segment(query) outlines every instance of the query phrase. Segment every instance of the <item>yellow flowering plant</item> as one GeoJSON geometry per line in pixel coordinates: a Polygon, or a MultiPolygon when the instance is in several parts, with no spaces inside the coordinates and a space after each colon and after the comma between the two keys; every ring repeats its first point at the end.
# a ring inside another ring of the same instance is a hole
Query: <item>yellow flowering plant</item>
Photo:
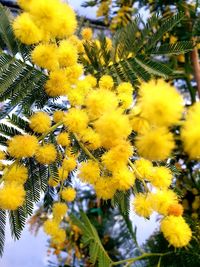
{"type": "MultiPolygon", "coordinates": [[[[11,70],[16,67],[15,79],[0,77],[5,90],[2,95],[2,99],[9,99],[8,107],[22,108],[22,114],[8,117],[11,127],[3,122],[0,129],[0,140],[6,149],[6,153],[0,152],[0,160],[8,160],[9,164],[3,166],[0,191],[0,208],[3,215],[7,212],[15,220],[15,211],[20,212],[23,221],[34,210],[31,203],[39,201],[41,190],[45,193],[44,206],[48,206],[48,217],[43,224],[44,231],[50,236],[52,243],[58,246],[66,242],[66,233],[63,222],[67,212],[73,223],[81,229],[81,234],[90,240],[82,243],[90,245],[90,256],[94,264],[98,261],[100,267],[107,267],[127,263],[153,256],[164,257],[168,253],[143,253],[138,257],[117,261],[111,258],[101,244],[96,230],[85,214],[81,213],[82,222],[70,212],[78,194],[73,181],[78,178],[80,183],[88,184],[100,203],[106,202],[121,205],[119,196],[126,199],[128,203],[124,209],[129,210],[129,195],[135,196],[130,206],[136,214],[147,219],[154,212],[159,213],[160,229],[170,246],[180,248],[188,246],[192,240],[192,229],[186,221],[181,196],[175,189],[174,185],[178,177],[178,170],[172,166],[174,161],[178,163],[182,155],[188,159],[198,161],[200,157],[200,115],[200,105],[199,101],[187,110],[182,94],[170,83],[163,79],[167,72],[170,77],[173,71],[154,59],[145,58],[144,54],[153,53],[153,46],[159,43],[159,37],[152,37],[149,28],[146,52],[141,51],[142,46],[138,49],[139,41],[133,45],[137,53],[141,52],[140,56],[128,51],[122,52],[125,48],[122,43],[109,43],[108,39],[93,40],[92,33],[88,28],[82,30],[82,40],[76,36],[77,20],[73,9],[67,4],[59,0],[31,0],[28,6],[25,0],[18,2],[23,11],[9,24],[15,44],[22,46],[21,58],[17,59],[16,46],[11,44],[7,47],[14,56],[13,60],[22,67],[19,72],[16,65],[12,66],[11,70]],[[30,79],[29,74],[33,79],[31,88],[24,89],[26,80],[30,79]],[[97,51],[107,52],[107,56],[95,55],[97,51]],[[57,196],[56,202],[49,193],[51,189],[57,196]],[[38,188],[33,193],[31,187],[32,183],[38,188]],[[12,95],[14,89],[17,96],[15,100],[12,95]],[[127,63],[127,71],[121,71],[127,63]],[[60,98],[62,105],[55,101],[60,98]]],[[[179,23],[184,18],[180,13],[165,23],[167,29],[179,23]]],[[[7,64],[11,56],[5,52],[2,56],[2,64],[7,64]]],[[[129,30],[128,27],[118,35],[121,42],[129,30]]],[[[19,238],[22,228],[21,224],[13,234],[19,238]]],[[[4,23],[10,23],[5,11],[1,8],[3,16],[7,19],[4,23]]],[[[157,32],[158,36],[165,33],[162,27],[157,32]]],[[[198,209],[198,191],[194,209],[198,209]]],[[[139,40],[144,42],[144,36],[139,40]]],[[[131,36],[130,31],[127,39],[131,36]]]]}

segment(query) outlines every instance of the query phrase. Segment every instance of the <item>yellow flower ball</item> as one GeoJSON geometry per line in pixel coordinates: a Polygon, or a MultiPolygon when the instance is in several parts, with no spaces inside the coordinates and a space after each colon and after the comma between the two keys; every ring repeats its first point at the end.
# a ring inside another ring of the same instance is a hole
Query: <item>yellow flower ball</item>
{"type": "Polygon", "coordinates": [[[170,206],[178,203],[178,198],[176,194],[171,190],[158,190],[154,193],[150,193],[149,198],[149,200],[151,203],[152,208],[157,212],[163,215],[168,215],[168,211],[170,206]]]}
{"type": "Polygon", "coordinates": [[[115,93],[112,92],[104,89],[100,89],[98,90],[94,90],[92,91],[86,96],[85,103],[88,114],[91,119],[95,119],[98,118],[106,112],[108,112],[112,111],[117,108],[118,104],[118,101],[116,96],[115,93]]]}
{"type": "Polygon", "coordinates": [[[58,60],[61,67],[67,67],[75,65],[77,62],[78,56],[76,47],[70,42],[68,40],[64,40],[60,42],[58,50],[58,60]]]}
{"type": "Polygon", "coordinates": [[[152,214],[153,210],[151,204],[151,202],[149,200],[149,196],[141,193],[140,193],[136,195],[133,201],[133,204],[134,210],[136,214],[145,218],[151,217],[149,216],[152,214]]]}
{"type": "Polygon", "coordinates": [[[3,176],[3,178],[6,183],[9,182],[15,181],[15,182],[20,184],[24,184],[28,178],[28,170],[25,166],[21,165],[13,164],[14,165],[7,167],[9,168],[4,169],[3,176]]]}
{"type": "Polygon", "coordinates": [[[52,97],[62,96],[66,95],[69,89],[68,81],[66,75],[65,70],[61,69],[57,70],[55,70],[50,73],[49,78],[46,83],[44,88],[47,94],[52,97]]]}
{"type": "Polygon", "coordinates": [[[86,129],[89,121],[89,119],[86,112],[84,110],[73,108],[71,108],[67,114],[66,114],[64,122],[64,125],[69,128],[69,130],[73,132],[78,133],[86,129]]]}
{"type": "Polygon", "coordinates": [[[138,179],[146,179],[144,178],[148,179],[150,176],[151,175],[153,166],[152,162],[143,158],[139,158],[141,159],[136,160],[134,165],[136,169],[135,173],[138,179]]]}
{"type": "Polygon", "coordinates": [[[15,36],[23,43],[27,45],[35,44],[42,40],[42,33],[41,31],[34,22],[33,18],[27,13],[22,13],[22,14],[16,17],[13,23],[13,28],[15,36]]]}
{"type": "Polygon", "coordinates": [[[57,222],[58,220],[58,222],[62,220],[62,219],[65,215],[68,209],[67,205],[65,203],[57,202],[58,203],[54,203],[53,206],[52,210],[53,212],[53,217],[57,222]]]}
{"type": "Polygon", "coordinates": [[[37,133],[44,133],[48,131],[51,126],[51,119],[49,115],[47,113],[40,111],[41,112],[37,112],[32,115],[29,120],[31,120],[30,121],[29,125],[32,130],[37,133]]]}
{"type": "Polygon", "coordinates": [[[69,134],[67,132],[64,132],[60,133],[57,137],[57,143],[62,146],[64,147],[69,146],[71,141],[70,142],[69,134]]]}
{"type": "Polygon", "coordinates": [[[63,121],[65,114],[65,112],[63,111],[58,110],[59,111],[55,111],[53,114],[53,119],[55,123],[59,123],[59,122],[63,121]]]}
{"type": "Polygon", "coordinates": [[[65,70],[66,77],[70,85],[71,83],[72,85],[77,83],[78,79],[83,75],[83,66],[80,64],[74,64],[74,65],[67,67],[65,70]]]}
{"type": "Polygon", "coordinates": [[[57,152],[55,146],[52,144],[43,144],[45,145],[41,146],[37,149],[35,157],[38,162],[42,164],[48,164],[52,163],[56,160],[57,154],[57,152]]]}
{"type": "Polygon", "coordinates": [[[88,162],[82,162],[79,167],[79,177],[82,181],[87,183],[94,184],[96,183],[100,176],[100,169],[98,163],[94,161],[90,160],[86,161],[88,162]]]}
{"type": "Polygon", "coordinates": [[[51,236],[56,234],[56,233],[59,229],[59,225],[57,221],[53,220],[46,220],[44,223],[43,228],[44,232],[49,235],[51,235],[51,236]]]}
{"type": "Polygon", "coordinates": [[[184,149],[188,154],[191,160],[192,159],[199,159],[200,157],[200,138],[199,140],[200,132],[200,103],[198,102],[197,102],[190,108],[186,117],[186,121],[185,121],[183,126],[181,130],[181,138],[183,142],[183,145],[184,149]]]}
{"type": "Polygon", "coordinates": [[[100,134],[101,138],[102,145],[106,148],[110,148],[121,142],[122,140],[126,140],[132,130],[129,121],[128,116],[121,114],[121,110],[114,110],[109,112],[102,115],[94,124],[95,130],[100,134]]]}
{"type": "Polygon", "coordinates": [[[125,167],[118,169],[114,171],[113,172],[113,179],[115,180],[116,184],[116,189],[121,191],[125,191],[130,189],[130,188],[134,186],[135,181],[135,177],[134,173],[127,168],[127,166],[123,166],[125,167]]]}
{"type": "Polygon", "coordinates": [[[63,161],[62,166],[63,169],[68,171],[69,172],[70,172],[75,169],[77,164],[76,162],[76,158],[72,156],[70,158],[69,156],[66,160],[66,157],[63,161]]]}
{"type": "Polygon", "coordinates": [[[94,76],[90,75],[87,75],[85,78],[86,81],[90,84],[92,88],[95,88],[97,84],[97,80],[94,76]]]}
{"type": "Polygon", "coordinates": [[[22,185],[19,184],[15,182],[8,182],[10,183],[6,183],[3,188],[0,189],[0,208],[2,209],[11,210],[15,210],[21,206],[23,205],[25,198],[25,191],[22,185]]]}
{"type": "Polygon", "coordinates": [[[139,135],[138,136],[135,144],[138,151],[138,154],[147,159],[152,160],[164,160],[168,157],[169,157],[175,145],[173,138],[173,135],[165,128],[161,127],[159,128],[154,128],[147,130],[139,135]]]}
{"type": "Polygon", "coordinates": [[[160,228],[163,233],[164,236],[170,244],[177,248],[183,247],[188,245],[192,237],[192,232],[189,226],[185,221],[183,217],[179,216],[174,216],[170,215],[170,216],[165,217],[161,222],[160,228]]]}
{"type": "Polygon", "coordinates": [[[131,155],[132,157],[133,149],[130,143],[126,141],[122,141],[117,143],[119,144],[115,146],[103,154],[101,160],[102,158],[102,162],[106,167],[108,169],[111,171],[116,171],[114,170],[122,168],[127,165],[128,160],[131,155]]]}
{"type": "Polygon", "coordinates": [[[142,83],[140,90],[140,97],[138,102],[141,108],[141,116],[145,118],[152,124],[160,126],[168,126],[176,124],[181,118],[183,111],[183,99],[176,89],[168,83],[161,79],[159,80],[152,80],[147,83],[142,83]]]}
{"type": "Polygon", "coordinates": [[[101,139],[99,134],[95,132],[92,128],[88,128],[86,129],[80,133],[80,137],[82,141],[86,147],[92,150],[94,150],[101,147],[101,139]]]}
{"type": "Polygon", "coordinates": [[[100,177],[96,182],[94,186],[94,188],[96,192],[97,197],[103,199],[103,200],[107,200],[113,198],[114,195],[116,191],[116,181],[113,179],[109,177],[100,177]]]}
{"type": "Polygon", "coordinates": [[[99,82],[99,86],[101,89],[105,89],[110,90],[113,88],[114,84],[113,78],[111,76],[107,75],[103,75],[100,79],[99,82]]]}
{"type": "Polygon", "coordinates": [[[54,44],[43,44],[41,43],[35,47],[31,54],[32,59],[33,63],[39,66],[48,70],[53,70],[58,69],[59,65],[58,60],[57,49],[58,49],[56,45],[54,44]]]}
{"type": "Polygon", "coordinates": [[[12,138],[12,139],[8,141],[8,153],[13,157],[17,158],[30,157],[34,156],[35,153],[37,148],[38,148],[38,141],[36,137],[35,136],[27,135],[17,135],[12,138]]]}
{"type": "Polygon", "coordinates": [[[64,229],[58,229],[58,231],[54,234],[52,235],[52,239],[53,243],[59,244],[63,243],[66,239],[66,234],[64,229]]]}
{"type": "Polygon", "coordinates": [[[171,171],[167,168],[163,166],[159,166],[161,167],[154,167],[151,169],[152,171],[149,179],[153,186],[161,188],[168,188],[170,185],[172,181],[173,176],[172,175],[171,171]]]}
{"type": "Polygon", "coordinates": [[[74,201],[74,200],[76,197],[76,191],[71,187],[67,187],[69,188],[65,188],[62,192],[61,195],[63,200],[70,202],[74,201]]]}
{"type": "Polygon", "coordinates": [[[119,94],[124,93],[130,95],[132,95],[134,90],[131,84],[132,83],[127,82],[123,82],[119,84],[117,88],[117,91],[119,94]]]}
{"type": "Polygon", "coordinates": [[[87,41],[91,40],[92,38],[93,33],[91,28],[84,28],[81,32],[82,38],[87,41]]]}

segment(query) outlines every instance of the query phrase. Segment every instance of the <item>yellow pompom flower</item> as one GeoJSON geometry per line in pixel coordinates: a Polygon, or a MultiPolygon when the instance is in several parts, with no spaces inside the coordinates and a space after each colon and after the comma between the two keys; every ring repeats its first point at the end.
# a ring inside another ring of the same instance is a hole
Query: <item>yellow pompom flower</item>
{"type": "Polygon", "coordinates": [[[139,116],[135,116],[130,119],[130,123],[132,127],[132,130],[136,132],[141,133],[147,131],[149,128],[149,124],[147,120],[139,116]]]}
{"type": "Polygon", "coordinates": [[[130,108],[130,107],[133,102],[133,98],[132,94],[123,93],[119,93],[118,96],[118,98],[121,108],[126,109],[130,108]]]}
{"type": "Polygon", "coordinates": [[[88,128],[86,129],[80,133],[81,139],[82,141],[89,149],[94,150],[100,147],[101,147],[101,142],[100,135],[97,133],[91,128],[88,128]]]}
{"type": "Polygon", "coordinates": [[[52,237],[53,244],[54,243],[59,244],[63,243],[66,239],[66,234],[64,229],[58,229],[58,231],[50,237],[52,237]]]}
{"type": "Polygon", "coordinates": [[[57,202],[58,203],[54,203],[53,206],[52,210],[53,212],[53,218],[57,221],[59,222],[65,215],[68,209],[67,205],[65,203],[57,202]]]}
{"type": "Polygon", "coordinates": [[[109,177],[100,177],[96,182],[94,188],[96,192],[97,197],[103,199],[103,200],[107,200],[113,198],[114,195],[116,191],[116,183],[115,179],[113,179],[109,177]]]}
{"type": "Polygon", "coordinates": [[[0,151],[0,160],[5,160],[6,156],[4,151],[0,151]]]}
{"type": "Polygon", "coordinates": [[[74,11],[69,5],[65,3],[61,3],[59,15],[59,19],[57,19],[55,27],[54,33],[58,38],[62,39],[70,36],[73,35],[77,27],[77,24],[76,15],[74,11]]]}
{"type": "Polygon", "coordinates": [[[83,73],[83,66],[80,64],[75,64],[72,66],[70,66],[65,69],[65,74],[69,84],[76,84],[78,79],[80,78],[83,73]]]}
{"type": "Polygon", "coordinates": [[[72,187],[68,187],[64,189],[63,190],[61,194],[63,200],[70,202],[74,201],[74,200],[76,197],[76,192],[72,187]]]}
{"type": "Polygon", "coordinates": [[[94,90],[89,94],[88,95],[85,100],[85,104],[87,109],[87,111],[91,119],[95,119],[102,115],[106,112],[109,112],[117,108],[118,104],[118,101],[116,95],[112,92],[104,89],[100,89],[98,90],[94,90]]]}
{"type": "Polygon", "coordinates": [[[33,63],[38,65],[39,66],[48,70],[53,70],[58,69],[59,66],[57,52],[57,46],[54,44],[44,44],[40,43],[42,44],[37,45],[32,52],[31,55],[33,63]]]}
{"type": "Polygon", "coordinates": [[[51,126],[51,119],[49,115],[45,112],[39,111],[41,112],[37,112],[32,115],[29,120],[31,120],[30,121],[29,125],[31,129],[35,132],[40,133],[44,133],[49,130],[49,129],[51,126]]]}
{"type": "Polygon", "coordinates": [[[115,180],[116,184],[116,189],[121,191],[125,191],[130,189],[134,184],[135,182],[135,178],[134,173],[129,170],[125,165],[123,168],[117,169],[114,171],[113,172],[113,179],[115,180]]]}
{"type": "Polygon", "coordinates": [[[76,158],[72,156],[70,158],[69,156],[66,160],[66,157],[63,161],[62,165],[63,169],[68,171],[69,172],[75,169],[77,164],[76,162],[76,158]]]}
{"type": "Polygon", "coordinates": [[[15,182],[20,184],[24,184],[28,178],[28,170],[25,166],[21,165],[13,164],[14,165],[7,167],[9,168],[4,169],[3,178],[5,182],[10,182],[15,181],[15,182]]]}
{"type": "Polygon", "coordinates": [[[180,119],[182,115],[183,109],[183,101],[182,97],[175,88],[168,83],[163,80],[151,80],[150,82],[141,84],[140,93],[139,104],[141,108],[141,116],[147,119],[153,124],[160,126],[168,126],[176,124],[180,119]]]}
{"type": "Polygon", "coordinates": [[[159,166],[161,167],[154,167],[150,170],[152,171],[150,175],[149,179],[153,186],[161,188],[168,188],[170,185],[172,181],[173,176],[172,175],[171,171],[167,168],[163,166],[159,166]]]}
{"type": "Polygon", "coordinates": [[[54,112],[53,115],[53,121],[56,123],[63,121],[65,114],[65,112],[63,111],[58,110],[54,112]]]}
{"type": "Polygon", "coordinates": [[[71,88],[68,93],[67,96],[71,106],[73,107],[74,106],[80,106],[84,104],[84,98],[85,98],[84,94],[81,94],[83,93],[79,91],[78,88],[71,88]]]}
{"type": "Polygon", "coordinates": [[[172,215],[164,218],[161,222],[160,228],[163,233],[164,236],[171,245],[178,248],[183,247],[188,245],[192,237],[192,232],[189,226],[185,221],[183,217],[179,216],[172,216],[172,215]]]}
{"type": "Polygon", "coordinates": [[[85,78],[85,79],[91,86],[93,89],[97,84],[97,80],[94,76],[90,75],[87,75],[85,78]]]}
{"type": "Polygon", "coordinates": [[[140,179],[146,179],[144,178],[148,179],[150,176],[152,172],[153,165],[151,161],[141,158],[137,160],[136,160],[134,165],[136,169],[135,173],[137,178],[140,179]]]}
{"type": "Polygon", "coordinates": [[[59,18],[61,7],[61,2],[58,0],[47,0],[49,1],[43,0],[39,0],[41,1],[32,1],[30,7],[30,12],[34,17],[35,21],[36,20],[39,27],[44,29],[45,32],[50,32],[55,38],[54,34],[57,29],[58,25],[59,18]]]}
{"type": "Polygon", "coordinates": [[[56,234],[56,233],[59,229],[59,225],[57,221],[48,219],[48,220],[45,221],[43,225],[43,229],[45,233],[52,236],[56,234]]]}
{"type": "Polygon", "coordinates": [[[66,40],[64,40],[60,42],[58,50],[58,57],[59,63],[61,67],[68,67],[76,64],[77,62],[78,56],[76,47],[70,42],[66,40]]]}
{"type": "Polygon", "coordinates": [[[69,89],[68,81],[66,75],[65,70],[61,69],[53,71],[52,71],[49,76],[49,81],[48,79],[44,87],[47,94],[52,97],[61,96],[62,96],[66,95],[69,89]]]}
{"type": "Polygon", "coordinates": [[[69,37],[68,40],[69,41],[77,48],[78,53],[84,53],[84,48],[82,40],[81,40],[75,35],[73,35],[69,37]]]}
{"type": "Polygon", "coordinates": [[[43,144],[45,145],[41,146],[37,149],[35,157],[38,162],[42,164],[49,164],[55,161],[57,156],[57,152],[55,146],[52,144],[43,144]]]}
{"type": "Polygon", "coordinates": [[[144,132],[139,135],[138,136],[135,144],[138,150],[138,152],[141,156],[150,160],[164,160],[169,156],[175,145],[174,143],[173,136],[166,128],[161,127],[159,128],[152,128],[144,132]]]}
{"type": "Polygon", "coordinates": [[[171,190],[157,190],[157,192],[153,193],[150,194],[150,196],[149,200],[151,203],[152,208],[157,212],[164,215],[168,215],[168,211],[170,206],[173,204],[177,204],[178,202],[178,198],[176,194],[171,190]]]}
{"type": "Polygon", "coordinates": [[[107,75],[103,75],[100,79],[99,82],[99,86],[101,89],[105,89],[110,90],[113,88],[114,84],[113,78],[111,76],[107,75]]]}
{"type": "Polygon", "coordinates": [[[67,132],[64,132],[60,133],[57,137],[57,143],[62,146],[64,147],[69,146],[70,142],[69,134],[67,132]]]}
{"type": "Polygon", "coordinates": [[[86,161],[88,162],[83,162],[80,164],[79,171],[79,178],[84,182],[92,184],[95,184],[98,179],[99,179],[100,175],[100,169],[98,163],[91,160],[86,161]]]}
{"type": "Polygon", "coordinates": [[[132,95],[134,90],[131,84],[132,83],[126,82],[122,82],[122,83],[118,85],[117,90],[118,94],[121,94],[126,93],[124,94],[132,95]]]}
{"type": "Polygon", "coordinates": [[[175,204],[171,204],[168,209],[168,215],[178,216],[182,216],[184,211],[184,210],[182,205],[178,203],[173,203],[175,204]]]}
{"type": "Polygon", "coordinates": [[[0,208],[2,209],[11,210],[15,210],[21,206],[22,206],[25,199],[25,191],[23,187],[23,186],[18,183],[14,182],[8,182],[10,183],[6,183],[3,188],[0,189],[0,208]]]}
{"type": "Polygon", "coordinates": [[[21,15],[17,16],[13,23],[13,28],[15,36],[23,43],[27,45],[29,45],[37,43],[42,40],[42,33],[41,31],[34,22],[31,16],[27,13],[22,13],[21,15]]]}
{"type": "Polygon", "coordinates": [[[113,110],[113,111],[103,114],[94,124],[96,131],[100,134],[101,138],[102,145],[106,148],[110,148],[112,147],[121,141],[126,139],[128,137],[132,130],[129,121],[128,116],[121,114],[121,110],[113,110]]]}
{"type": "Polygon", "coordinates": [[[123,142],[119,142],[118,145],[115,146],[103,154],[102,158],[102,162],[110,171],[114,171],[121,168],[125,165],[127,165],[128,160],[131,155],[132,155],[133,151],[133,149],[130,143],[126,141],[121,141],[123,142]]]}
{"type": "Polygon", "coordinates": [[[17,135],[12,138],[12,139],[8,141],[8,152],[11,156],[16,158],[31,157],[35,154],[36,150],[38,147],[38,141],[36,137],[35,136],[27,135],[17,135]]]}
{"type": "Polygon", "coordinates": [[[200,137],[199,139],[200,133],[200,102],[196,103],[190,108],[186,117],[186,121],[185,121],[182,129],[181,130],[181,138],[183,142],[183,145],[184,149],[188,154],[191,159],[193,159],[200,158],[200,137]]]}
{"type": "Polygon", "coordinates": [[[87,114],[84,110],[77,109],[73,108],[71,108],[68,113],[67,113],[65,117],[64,124],[69,130],[73,132],[78,133],[86,129],[89,121],[87,114]]]}
{"type": "Polygon", "coordinates": [[[91,40],[92,38],[93,33],[91,28],[84,28],[81,32],[82,38],[87,41],[91,40]]]}
{"type": "Polygon", "coordinates": [[[153,210],[151,204],[151,202],[149,200],[149,196],[141,193],[140,193],[136,195],[133,201],[133,204],[134,210],[136,214],[145,218],[151,217],[149,216],[152,214],[153,210]]]}

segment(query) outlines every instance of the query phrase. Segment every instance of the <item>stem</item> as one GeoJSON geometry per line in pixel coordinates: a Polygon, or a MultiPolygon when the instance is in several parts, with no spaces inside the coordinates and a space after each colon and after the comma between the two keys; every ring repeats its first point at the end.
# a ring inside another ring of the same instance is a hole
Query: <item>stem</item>
{"type": "Polygon", "coordinates": [[[39,141],[43,140],[48,134],[56,130],[59,126],[63,124],[63,121],[62,121],[60,122],[59,122],[50,128],[49,129],[48,131],[38,138],[39,141]]]}
{"type": "Polygon", "coordinates": [[[115,262],[111,263],[111,266],[114,266],[126,263],[133,263],[142,259],[150,257],[162,257],[166,255],[170,254],[173,252],[169,252],[165,253],[145,253],[139,256],[134,258],[130,258],[128,259],[115,262]]]}
{"type": "Polygon", "coordinates": [[[74,136],[81,149],[82,149],[87,156],[99,164],[101,170],[104,170],[104,167],[103,166],[92,154],[84,145],[79,139],[77,135],[74,133],[73,134],[74,136]]]}

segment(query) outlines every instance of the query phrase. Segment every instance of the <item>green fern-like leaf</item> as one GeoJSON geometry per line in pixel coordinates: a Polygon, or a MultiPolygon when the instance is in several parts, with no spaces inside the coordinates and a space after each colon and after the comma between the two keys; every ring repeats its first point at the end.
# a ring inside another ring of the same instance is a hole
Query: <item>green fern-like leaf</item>
{"type": "Polygon", "coordinates": [[[82,239],[82,241],[85,246],[89,246],[89,248],[90,260],[92,264],[96,264],[98,261],[98,266],[101,267],[109,267],[112,262],[112,261],[103,247],[103,246],[100,240],[97,232],[95,228],[90,222],[90,221],[87,216],[84,212],[81,212],[81,220],[80,220],[72,214],[70,216],[74,224],[76,224],[81,230],[83,234],[82,239]]]}
{"type": "Polygon", "coordinates": [[[2,256],[4,247],[5,238],[5,234],[6,220],[6,211],[4,210],[0,210],[0,256],[2,256]]]}

